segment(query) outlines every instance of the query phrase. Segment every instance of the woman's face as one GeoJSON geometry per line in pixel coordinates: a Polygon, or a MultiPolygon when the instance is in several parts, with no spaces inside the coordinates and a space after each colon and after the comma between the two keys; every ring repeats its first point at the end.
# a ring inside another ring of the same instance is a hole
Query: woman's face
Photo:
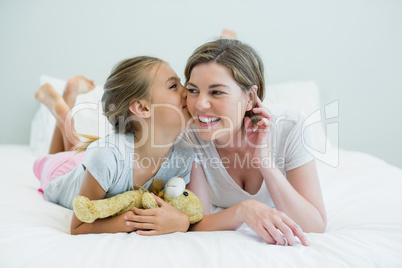
{"type": "Polygon", "coordinates": [[[228,68],[214,62],[210,62],[197,65],[192,69],[187,86],[188,93],[187,100],[188,109],[199,129],[200,137],[206,140],[214,140],[226,143],[231,141],[235,134],[242,129],[245,112],[251,109],[252,105],[250,99],[250,94],[246,94],[237,84],[228,68]]]}
{"type": "Polygon", "coordinates": [[[168,129],[177,130],[181,132],[186,126],[191,117],[187,108],[186,101],[186,96],[187,94],[186,89],[180,82],[179,78],[169,64],[163,62],[155,66],[155,72],[150,72],[155,74],[151,87],[151,111],[155,125],[162,126],[167,130],[168,129]]]}

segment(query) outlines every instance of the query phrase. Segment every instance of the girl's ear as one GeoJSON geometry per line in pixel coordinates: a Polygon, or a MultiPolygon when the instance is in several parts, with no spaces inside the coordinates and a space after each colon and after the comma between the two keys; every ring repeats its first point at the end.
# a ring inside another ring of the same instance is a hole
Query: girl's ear
{"type": "Polygon", "coordinates": [[[151,114],[150,111],[150,107],[148,102],[144,100],[135,100],[130,104],[129,108],[132,113],[142,118],[150,118],[151,114]]]}
{"type": "Polygon", "coordinates": [[[255,107],[256,101],[255,102],[255,97],[257,94],[258,87],[255,85],[253,85],[251,89],[247,93],[248,100],[247,102],[246,111],[250,111],[251,110],[255,107]]]}

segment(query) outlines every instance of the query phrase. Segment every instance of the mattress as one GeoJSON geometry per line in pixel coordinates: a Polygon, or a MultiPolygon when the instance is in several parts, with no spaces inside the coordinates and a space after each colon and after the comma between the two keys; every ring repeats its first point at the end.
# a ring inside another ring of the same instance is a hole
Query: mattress
{"type": "Polygon", "coordinates": [[[0,267],[205,267],[402,267],[402,177],[402,170],[388,164],[380,159],[364,153],[340,150],[338,167],[334,168],[320,162],[317,163],[323,195],[328,217],[328,225],[325,233],[307,233],[311,246],[305,247],[299,242],[292,246],[268,245],[255,233],[245,225],[234,231],[173,233],[166,235],[146,237],[130,233],[108,234],[93,234],[74,236],[69,233],[72,211],[44,200],[37,190],[39,183],[32,171],[32,166],[36,156],[27,145],[0,145],[1,186],[0,205],[0,267]]]}

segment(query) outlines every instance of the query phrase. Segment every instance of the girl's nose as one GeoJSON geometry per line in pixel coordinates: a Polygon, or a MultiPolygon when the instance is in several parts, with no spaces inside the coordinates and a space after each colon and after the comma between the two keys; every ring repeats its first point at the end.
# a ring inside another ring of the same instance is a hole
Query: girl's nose
{"type": "Polygon", "coordinates": [[[187,91],[186,87],[185,87],[180,83],[181,94],[182,98],[186,99],[187,97],[187,91]]]}

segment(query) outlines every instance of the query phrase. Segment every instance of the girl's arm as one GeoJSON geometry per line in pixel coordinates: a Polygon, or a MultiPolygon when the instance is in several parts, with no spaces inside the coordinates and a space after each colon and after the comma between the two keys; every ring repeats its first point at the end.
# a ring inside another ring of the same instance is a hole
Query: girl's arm
{"type": "MultiPolygon", "coordinates": [[[[127,225],[124,217],[133,213],[130,211],[123,214],[113,217],[103,219],[99,219],[91,223],[86,223],[82,222],[73,214],[71,225],[71,234],[75,235],[79,234],[100,233],[132,232],[134,229],[127,225]]],[[[100,185],[87,169],[85,172],[83,181],[80,188],[79,195],[85,196],[92,200],[104,199],[106,193],[100,185]]]]}

